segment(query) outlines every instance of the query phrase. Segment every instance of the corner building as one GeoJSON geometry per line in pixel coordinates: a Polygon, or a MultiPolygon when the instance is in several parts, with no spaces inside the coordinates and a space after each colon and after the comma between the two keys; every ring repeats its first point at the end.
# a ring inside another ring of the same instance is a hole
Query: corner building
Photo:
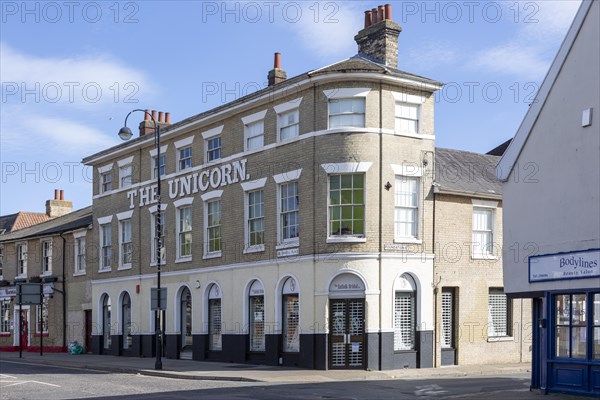
{"type": "Polygon", "coordinates": [[[320,369],[337,368],[384,369],[433,366],[434,339],[432,190],[434,161],[434,93],[442,83],[397,70],[397,39],[401,28],[391,20],[391,7],[366,14],[365,28],[357,34],[358,56],[286,80],[277,55],[274,69],[268,73],[270,87],[172,125],[168,114],[159,113],[157,119],[162,128],[160,155],[154,149],[152,121],[142,121],[137,139],[87,157],[83,162],[94,167],[93,227],[89,240],[97,245],[98,257],[91,257],[93,319],[97,327],[92,343],[94,353],[152,356],[154,352],[154,315],[150,307],[151,289],[157,285],[153,219],[157,217],[155,174],[162,175],[164,243],[161,287],[167,288],[167,308],[162,318],[166,357],[289,365],[320,369]]]}

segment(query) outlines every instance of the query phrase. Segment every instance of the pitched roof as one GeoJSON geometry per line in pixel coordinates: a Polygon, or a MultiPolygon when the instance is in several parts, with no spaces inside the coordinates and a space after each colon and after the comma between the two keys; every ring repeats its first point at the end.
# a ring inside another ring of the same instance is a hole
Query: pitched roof
{"type": "Polygon", "coordinates": [[[538,91],[534,100],[530,106],[515,136],[503,155],[497,166],[499,179],[503,181],[507,181],[518,158],[544,106],[550,92],[563,66],[591,8],[592,4],[599,0],[583,0],[578,11],[556,56],[538,91]]]}
{"type": "MultiPolygon", "coordinates": [[[[418,82],[418,86],[425,90],[433,91],[441,88],[444,84],[434,80],[386,66],[357,55],[339,62],[294,76],[274,85],[267,87],[201,113],[194,115],[168,126],[160,126],[161,137],[177,129],[181,129],[227,110],[247,103],[265,96],[272,98],[274,93],[281,90],[288,94],[293,93],[298,89],[298,85],[315,77],[331,73],[375,73],[412,82],[418,82]]],[[[95,159],[112,153],[117,150],[136,145],[143,141],[153,142],[153,135],[146,135],[134,138],[126,143],[122,143],[83,158],[84,163],[91,163],[95,159]]]]}
{"type": "Polygon", "coordinates": [[[6,234],[37,224],[44,222],[49,220],[50,218],[47,214],[43,213],[31,212],[21,212],[4,216],[0,216],[0,234],[6,234]]]}
{"type": "Polygon", "coordinates": [[[511,138],[488,152],[485,154],[497,156],[502,156],[512,141],[512,138],[511,138]]]}
{"type": "Polygon", "coordinates": [[[442,193],[473,196],[478,197],[500,199],[502,194],[502,186],[495,174],[495,170],[499,157],[491,155],[441,148],[436,148],[435,155],[435,181],[434,185],[436,193],[442,193]]]}
{"type": "Polygon", "coordinates": [[[0,242],[5,242],[52,235],[65,232],[87,227],[92,223],[92,206],[87,207],[53,219],[10,233],[0,236],[0,242]]]}

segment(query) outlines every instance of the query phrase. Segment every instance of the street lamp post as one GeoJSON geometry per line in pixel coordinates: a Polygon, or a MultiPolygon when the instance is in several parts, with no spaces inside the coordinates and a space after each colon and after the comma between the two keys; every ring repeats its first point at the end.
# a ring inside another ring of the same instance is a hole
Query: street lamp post
{"type": "Polygon", "coordinates": [[[160,128],[151,113],[146,110],[138,109],[134,109],[126,115],[124,126],[120,129],[118,134],[121,139],[125,141],[130,139],[133,135],[132,131],[127,126],[127,120],[133,112],[143,112],[149,116],[155,127],[154,135],[154,139],[157,157],[156,162],[157,173],[156,179],[157,189],[156,193],[157,211],[155,222],[155,238],[156,242],[155,246],[157,269],[157,308],[155,311],[155,329],[156,353],[155,370],[162,370],[162,348],[160,318],[160,314],[162,310],[161,303],[161,264],[162,232],[161,193],[160,154],[160,128]]]}

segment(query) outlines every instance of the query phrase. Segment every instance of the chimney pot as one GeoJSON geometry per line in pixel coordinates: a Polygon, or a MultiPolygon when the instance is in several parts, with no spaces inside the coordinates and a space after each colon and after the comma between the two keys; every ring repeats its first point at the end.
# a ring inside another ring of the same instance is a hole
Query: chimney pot
{"type": "Polygon", "coordinates": [[[370,26],[371,24],[371,11],[369,10],[370,11],[365,11],[364,28],[366,28],[370,26]]]}
{"type": "Polygon", "coordinates": [[[144,120],[146,121],[150,120],[150,110],[146,109],[145,112],[144,120]]]}
{"type": "Polygon", "coordinates": [[[377,8],[373,8],[371,11],[371,24],[374,24],[378,22],[378,12],[377,8]]]}
{"type": "Polygon", "coordinates": [[[157,112],[156,110],[152,110],[152,118],[155,123],[157,120],[157,112]]]}
{"type": "Polygon", "coordinates": [[[54,200],[58,200],[59,198],[59,191],[60,190],[56,189],[54,191],[54,200]]]}
{"type": "Polygon", "coordinates": [[[163,123],[164,121],[164,112],[160,111],[158,114],[158,122],[163,123]]]}
{"type": "Polygon", "coordinates": [[[378,22],[381,21],[383,21],[385,19],[384,14],[384,7],[385,6],[381,5],[379,6],[378,7],[378,22]]]}
{"type": "Polygon", "coordinates": [[[60,190],[60,200],[63,201],[64,201],[64,190],[60,190]]]}
{"type": "Polygon", "coordinates": [[[276,52],[274,55],[274,68],[276,69],[280,69],[281,67],[281,56],[279,52],[276,52]]]}
{"type": "Polygon", "coordinates": [[[165,122],[166,124],[170,124],[171,123],[170,118],[170,112],[166,112],[165,115],[165,122]]]}
{"type": "Polygon", "coordinates": [[[392,8],[391,4],[385,4],[385,19],[390,20],[392,20],[392,8]]]}

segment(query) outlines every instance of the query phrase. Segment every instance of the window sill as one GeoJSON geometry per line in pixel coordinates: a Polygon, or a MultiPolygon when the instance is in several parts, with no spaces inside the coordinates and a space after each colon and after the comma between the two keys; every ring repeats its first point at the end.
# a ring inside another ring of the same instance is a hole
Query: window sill
{"type": "Polygon", "coordinates": [[[490,255],[482,254],[476,254],[478,255],[473,255],[472,254],[471,259],[476,260],[498,260],[499,258],[497,256],[489,254],[490,255]]]}
{"type": "Polygon", "coordinates": [[[514,337],[510,336],[499,336],[497,337],[488,337],[487,342],[510,342],[514,341],[514,337]]]}
{"type": "Polygon", "coordinates": [[[367,240],[366,237],[329,237],[326,241],[326,243],[366,243],[367,240]]]}
{"type": "Polygon", "coordinates": [[[110,268],[104,268],[106,269],[102,269],[98,270],[98,273],[106,273],[111,272],[112,269],[110,268]]]}
{"type": "Polygon", "coordinates": [[[265,251],[265,247],[264,244],[262,244],[260,245],[252,246],[248,247],[243,250],[243,254],[255,253],[259,252],[263,252],[265,251]]]}
{"type": "Polygon", "coordinates": [[[183,257],[177,258],[175,259],[175,263],[180,263],[191,262],[192,260],[192,256],[185,256],[187,257],[183,257]]]}
{"type": "Polygon", "coordinates": [[[19,275],[14,278],[15,281],[26,281],[28,277],[25,275],[19,275]]]}
{"type": "Polygon", "coordinates": [[[283,242],[276,245],[275,249],[277,250],[290,248],[299,247],[299,240],[292,240],[294,241],[283,242]]]}
{"type": "Polygon", "coordinates": [[[213,252],[205,254],[203,258],[204,260],[209,259],[219,258],[222,256],[221,251],[217,251],[219,252],[213,252]]]}
{"type": "Polygon", "coordinates": [[[117,271],[130,270],[132,268],[132,264],[130,262],[129,264],[125,264],[121,266],[120,265],[117,269],[117,271]]]}
{"type": "Polygon", "coordinates": [[[75,272],[73,275],[73,277],[84,276],[86,275],[86,271],[82,271],[80,272],[75,272]]]}
{"type": "MultiPolygon", "coordinates": [[[[156,261],[154,261],[150,263],[150,267],[157,267],[157,265],[156,261]]],[[[166,261],[165,263],[164,261],[160,263],[161,266],[165,266],[166,265],[166,261]]]]}
{"type": "Polygon", "coordinates": [[[399,244],[422,244],[422,240],[415,238],[395,238],[394,241],[394,243],[399,244]]]}

